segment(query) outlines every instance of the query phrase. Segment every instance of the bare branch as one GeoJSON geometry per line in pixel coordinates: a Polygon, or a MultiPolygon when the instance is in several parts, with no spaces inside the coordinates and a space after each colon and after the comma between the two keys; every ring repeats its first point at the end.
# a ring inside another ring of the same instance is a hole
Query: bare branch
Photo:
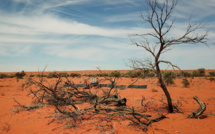
{"type": "Polygon", "coordinates": [[[176,67],[177,69],[180,70],[181,70],[179,67],[173,64],[169,61],[159,60],[158,63],[164,63],[169,64],[172,68],[174,71],[176,67]]]}

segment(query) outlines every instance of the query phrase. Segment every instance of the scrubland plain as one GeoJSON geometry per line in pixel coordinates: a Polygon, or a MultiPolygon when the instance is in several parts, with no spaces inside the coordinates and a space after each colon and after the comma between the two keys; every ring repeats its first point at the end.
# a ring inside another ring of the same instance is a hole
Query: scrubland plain
{"type": "MultiPolygon", "coordinates": [[[[136,89],[132,88],[118,89],[119,95],[123,98],[127,98],[127,106],[142,110],[156,118],[163,113],[167,118],[157,122],[152,123],[149,127],[147,133],[152,134],[201,134],[206,133],[211,134],[215,132],[214,122],[215,120],[215,82],[209,80],[205,77],[201,77],[187,78],[190,84],[188,87],[183,87],[182,78],[177,78],[174,80],[175,84],[167,87],[171,95],[174,104],[184,112],[180,113],[177,112],[170,114],[166,108],[166,99],[162,89],[158,86],[156,77],[151,78],[139,79],[136,81],[136,78],[127,78],[123,77],[118,79],[117,84],[122,85],[129,85],[135,81],[137,85],[147,85],[147,89],[136,89]],[[198,98],[206,104],[206,111],[197,119],[190,119],[186,117],[200,107],[193,98],[193,96],[198,96],[198,98]]],[[[5,134],[51,134],[55,133],[60,134],[68,134],[73,133],[77,134],[106,133],[126,134],[135,133],[144,133],[139,127],[130,125],[129,120],[118,119],[108,122],[106,121],[102,122],[98,122],[95,120],[85,120],[75,128],[70,125],[71,119],[58,120],[58,115],[56,114],[54,106],[45,106],[45,107],[28,111],[19,107],[14,106],[18,104],[13,100],[16,99],[21,105],[33,105],[34,103],[32,99],[33,97],[27,89],[23,89],[22,86],[26,78],[17,80],[16,78],[5,78],[0,80],[0,133],[5,134]]],[[[82,83],[87,77],[83,76],[79,78],[74,78],[68,77],[76,84],[82,83]]],[[[85,74],[86,73],[93,73],[96,71],[82,71],[80,72],[76,71],[75,73],[85,74]]],[[[44,78],[51,83],[55,82],[57,78],[44,78]]],[[[92,91],[95,92],[100,89],[93,88],[92,91]]],[[[39,79],[38,77],[34,76],[33,79],[39,79]]],[[[37,73],[30,73],[29,71],[28,75],[37,73]]],[[[103,81],[103,83],[108,83],[107,81],[103,81]]],[[[102,79],[100,76],[98,79],[102,79]]]]}

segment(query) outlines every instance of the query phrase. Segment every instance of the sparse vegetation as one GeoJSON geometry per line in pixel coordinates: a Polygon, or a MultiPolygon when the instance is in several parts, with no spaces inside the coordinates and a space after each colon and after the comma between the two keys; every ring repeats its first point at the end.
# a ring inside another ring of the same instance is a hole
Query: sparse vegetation
{"type": "Polygon", "coordinates": [[[210,77],[211,76],[215,76],[215,71],[211,72],[209,72],[210,77]]]}
{"type": "Polygon", "coordinates": [[[192,77],[196,77],[199,76],[198,71],[194,70],[192,73],[192,77]]]}
{"type": "Polygon", "coordinates": [[[89,77],[96,77],[96,75],[94,74],[90,74],[86,73],[82,76],[89,77]]]}
{"type": "Polygon", "coordinates": [[[185,77],[182,81],[183,87],[187,87],[191,84],[189,82],[185,77]]]}
{"type": "Polygon", "coordinates": [[[152,92],[158,92],[158,90],[154,88],[152,88],[152,92]]]}
{"type": "Polygon", "coordinates": [[[205,69],[203,68],[199,68],[201,69],[195,70],[193,71],[192,74],[193,77],[201,77],[205,76],[205,69]]]}
{"type": "Polygon", "coordinates": [[[109,73],[97,73],[93,76],[96,77],[107,77],[111,74],[109,73]]]}
{"type": "Polygon", "coordinates": [[[176,74],[172,71],[167,71],[162,73],[164,81],[167,85],[173,85],[174,83],[174,79],[176,78],[176,74]]]}
{"type": "Polygon", "coordinates": [[[215,77],[209,77],[209,79],[211,82],[215,81],[215,77]]]}
{"type": "Polygon", "coordinates": [[[183,77],[191,77],[192,75],[190,72],[182,71],[182,73],[181,73],[183,77]]]}
{"type": "Polygon", "coordinates": [[[63,77],[69,77],[69,74],[65,72],[63,72],[58,74],[60,75],[58,76],[63,77]]]}
{"type": "Polygon", "coordinates": [[[23,77],[27,74],[23,71],[21,72],[17,72],[15,75],[16,78],[19,79],[23,79],[23,77]]]}
{"type": "Polygon", "coordinates": [[[1,96],[5,96],[5,93],[1,92],[3,93],[0,93],[1,96]]]}
{"type": "Polygon", "coordinates": [[[11,125],[7,123],[3,123],[1,127],[1,132],[5,132],[4,131],[8,132],[10,129],[11,125]]]}
{"type": "Polygon", "coordinates": [[[7,78],[9,77],[5,74],[0,74],[0,79],[7,78]]]}
{"type": "Polygon", "coordinates": [[[131,70],[133,71],[129,71],[123,75],[126,77],[132,78],[143,77],[144,76],[143,71],[139,71],[131,70]]]}
{"type": "Polygon", "coordinates": [[[109,76],[112,77],[117,77],[117,78],[121,77],[121,72],[119,71],[114,71],[110,73],[109,76]]]}
{"type": "Polygon", "coordinates": [[[11,75],[7,75],[7,78],[14,78],[16,76],[13,74],[9,74],[11,75]]]}
{"type": "MultiPolygon", "coordinates": [[[[44,77],[49,77],[45,74],[39,74],[36,76],[41,78],[44,77]]],[[[30,75],[30,77],[31,77],[31,76],[30,75]]]]}
{"type": "Polygon", "coordinates": [[[74,77],[72,78],[76,77],[80,78],[81,76],[81,74],[77,73],[72,73],[71,72],[70,77],[74,77]]]}
{"type": "Polygon", "coordinates": [[[34,77],[35,75],[34,74],[30,74],[30,77],[34,77]]]}
{"type": "Polygon", "coordinates": [[[198,74],[200,77],[205,76],[205,69],[203,68],[201,68],[197,70],[198,72],[198,74]]]}
{"type": "Polygon", "coordinates": [[[58,78],[59,76],[60,75],[56,73],[58,72],[52,72],[48,74],[47,77],[48,78],[58,78]]]}

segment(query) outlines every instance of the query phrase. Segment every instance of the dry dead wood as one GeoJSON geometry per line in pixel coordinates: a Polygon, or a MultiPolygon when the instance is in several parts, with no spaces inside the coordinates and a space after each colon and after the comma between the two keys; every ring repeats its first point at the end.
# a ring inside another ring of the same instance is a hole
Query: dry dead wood
{"type": "MultiPolygon", "coordinates": [[[[97,119],[98,120],[110,122],[112,120],[117,120],[118,118],[122,119],[126,119],[130,121],[134,125],[140,127],[145,131],[148,130],[148,126],[152,123],[160,120],[166,118],[163,115],[157,118],[151,119],[151,115],[144,114],[144,112],[138,111],[133,108],[126,106],[127,99],[121,97],[118,93],[117,88],[115,88],[116,80],[108,79],[112,85],[107,91],[100,89],[100,95],[91,91],[91,88],[87,89],[84,89],[80,87],[75,86],[74,82],[66,78],[64,82],[62,78],[56,78],[55,83],[48,83],[43,79],[39,81],[34,80],[29,78],[26,83],[27,89],[29,90],[29,94],[32,94],[34,99],[37,102],[41,104],[41,105],[28,106],[22,105],[14,99],[19,106],[28,110],[39,108],[44,105],[51,105],[55,106],[57,112],[61,114],[63,119],[71,118],[71,122],[74,127],[78,126],[78,124],[81,124],[83,120],[97,119]],[[89,106],[79,109],[79,104],[87,104],[89,106]],[[69,86],[64,86],[66,82],[69,86]],[[101,95],[102,90],[104,95],[101,95]],[[32,86],[34,88],[28,88],[32,86]]],[[[86,80],[85,83],[87,85],[86,80]]]]}
{"type": "Polygon", "coordinates": [[[191,114],[186,117],[190,118],[196,118],[202,114],[206,109],[206,107],[205,103],[199,100],[197,96],[194,96],[193,99],[197,101],[197,102],[200,106],[198,110],[197,110],[191,114]]]}

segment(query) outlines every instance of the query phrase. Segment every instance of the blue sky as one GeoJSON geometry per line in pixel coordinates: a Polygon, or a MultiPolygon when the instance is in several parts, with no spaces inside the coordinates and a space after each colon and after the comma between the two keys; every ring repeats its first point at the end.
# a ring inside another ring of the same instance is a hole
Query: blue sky
{"type": "MultiPolygon", "coordinates": [[[[129,59],[138,58],[142,58],[150,56],[143,49],[132,45],[128,34],[137,33],[145,33],[152,30],[149,26],[141,20],[140,13],[145,13],[144,0],[0,0],[0,72],[34,71],[42,71],[46,65],[47,67],[46,71],[94,70],[98,67],[109,70],[116,69],[130,69],[127,65],[129,59]]],[[[173,31],[171,33],[172,36],[179,36],[186,28],[190,16],[192,13],[192,21],[197,22],[208,22],[207,28],[199,32],[204,32],[204,30],[210,30],[208,38],[211,42],[215,42],[215,4],[214,0],[180,0],[173,14],[176,18],[173,31]]],[[[166,53],[161,58],[169,60],[183,69],[195,69],[203,67],[207,69],[215,69],[215,64],[214,60],[215,54],[215,46],[208,47],[201,45],[181,45],[166,53]]]]}

